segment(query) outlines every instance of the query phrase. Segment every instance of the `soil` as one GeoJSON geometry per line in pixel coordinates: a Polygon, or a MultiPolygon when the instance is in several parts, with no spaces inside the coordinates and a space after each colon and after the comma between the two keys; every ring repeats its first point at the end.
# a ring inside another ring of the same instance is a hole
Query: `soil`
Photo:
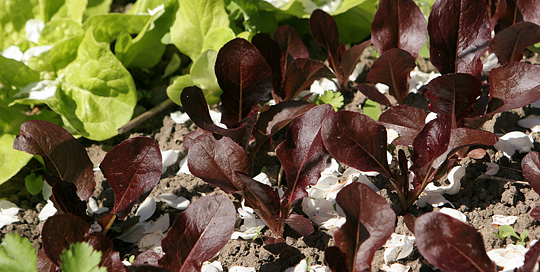
{"type": "MultiPolygon", "coordinates": [[[[529,214],[532,209],[540,205],[539,196],[528,185],[518,181],[523,181],[520,163],[525,154],[516,154],[510,159],[503,156],[494,149],[488,149],[487,156],[482,159],[465,158],[459,163],[466,166],[466,175],[461,181],[462,188],[458,194],[445,196],[456,209],[464,213],[468,219],[468,223],[482,234],[486,250],[503,247],[516,242],[510,238],[502,240],[494,235],[498,230],[492,223],[492,216],[496,214],[518,216],[518,220],[513,226],[517,233],[528,232],[527,248],[532,240],[540,239],[539,222],[533,219],[529,214]],[[502,179],[477,179],[486,169],[485,162],[495,162],[502,168],[496,176],[502,179]]],[[[300,237],[291,230],[285,229],[286,242],[289,246],[276,256],[263,248],[261,239],[249,240],[230,240],[214,259],[221,262],[226,272],[233,266],[253,267],[258,271],[282,271],[297,264],[301,259],[308,258],[312,264],[324,264],[324,249],[333,244],[333,235],[336,229],[328,230],[321,229],[306,237],[300,237]]],[[[182,144],[186,134],[197,128],[190,120],[185,124],[177,124],[170,118],[170,112],[180,110],[177,106],[155,116],[137,128],[132,133],[121,135],[103,142],[97,142],[81,139],[94,165],[98,164],[113,146],[130,137],[139,136],[149,136],[156,140],[162,150],[180,150],[179,162],[187,153],[182,144]]],[[[22,210],[18,214],[21,221],[7,226],[1,230],[2,234],[14,232],[29,238],[35,248],[40,249],[40,232],[43,225],[37,216],[46,203],[40,194],[33,196],[28,193],[24,186],[24,177],[42,166],[34,160],[13,178],[0,186],[0,197],[16,203],[22,210]]],[[[205,195],[226,194],[220,190],[191,175],[177,174],[179,167],[176,163],[163,174],[160,182],[150,195],[157,196],[163,193],[172,193],[187,198],[192,202],[205,195]]],[[[501,133],[517,130],[532,133],[516,125],[516,121],[528,115],[540,113],[538,109],[526,107],[498,115],[484,125],[484,129],[492,132],[501,133]]],[[[113,207],[113,193],[100,171],[95,172],[97,185],[94,196],[100,206],[113,207]]],[[[411,271],[434,271],[415,248],[412,254],[398,262],[411,267],[411,271]]],[[[123,259],[138,253],[137,246],[116,240],[115,244],[123,259]]],[[[345,109],[358,111],[365,98],[359,93],[347,95],[345,109]]],[[[382,178],[373,178],[373,182],[381,189],[380,194],[386,197],[390,203],[395,203],[396,197],[382,178]]],[[[181,212],[171,208],[159,201],[151,221],[168,212],[172,221],[181,212]]],[[[403,216],[398,216],[395,233],[412,235],[404,223],[403,216]]],[[[376,253],[372,266],[372,271],[378,271],[383,263],[383,248],[376,253]]],[[[418,208],[414,206],[410,213],[417,216],[439,208],[418,208]]],[[[275,180],[279,165],[266,165],[271,170],[270,178],[275,180]]],[[[364,55],[363,61],[368,68],[373,62],[373,58],[364,55]]],[[[539,136],[535,135],[535,150],[540,150],[539,136]]],[[[422,63],[423,70],[431,70],[429,63],[422,63]]],[[[267,161],[276,162],[276,157],[270,155],[267,161]]],[[[264,235],[271,235],[267,229],[264,235]]],[[[239,205],[237,199],[234,204],[239,205]]]]}

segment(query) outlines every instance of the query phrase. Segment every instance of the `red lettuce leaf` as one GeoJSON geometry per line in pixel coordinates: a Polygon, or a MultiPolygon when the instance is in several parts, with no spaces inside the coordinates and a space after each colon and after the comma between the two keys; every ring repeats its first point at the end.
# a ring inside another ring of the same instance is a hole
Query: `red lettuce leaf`
{"type": "Polygon", "coordinates": [[[162,162],[161,153],[158,144],[153,139],[146,137],[135,137],[123,141],[108,152],[100,165],[100,169],[102,170],[105,177],[113,189],[115,202],[113,209],[111,213],[116,215],[121,219],[126,216],[134,205],[143,201],[160,180],[162,168],[162,162]]]}
{"type": "Polygon", "coordinates": [[[200,128],[213,133],[231,138],[242,146],[246,146],[249,140],[257,116],[253,115],[241,121],[235,128],[225,129],[214,124],[210,116],[207,103],[205,99],[204,94],[200,88],[195,86],[185,87],[181,94],[181,99],[183,107],[185,111],[193,122],[200,128]]]}
{"type": "Polygon", "coordinates": [[[294,59],[301,58],[309,58],[309,53],[302,40],[296,31],[295,28],[289,25],[283,25],[278,28],[274,33],[273,38],[278,44],[286,59],[287,59],[289,55],[294,59]]]}
{"type": "Polygon", "coordinates": [[[159,262],[161,266],[172,271],[191,272],[200,271],[203,262],[208,260],[215,256],[227,242],[230,238],[233,232],[236,219],[236,211],[232,202],[228,197],[215,195],[204,197],[196,201],[177,217],[166,236],[162,241],[162,247],[165,254],[159,262]]]}
{"type": "Polygon", "coordinates": [[[537,25],[540,25],[540,6],[537,1],[533,0],[517,0],[516,3],[517,6],[522,15],[524,21],[529,22],[531,22],[537,25]]]}
{"type": "Polygon", "coordinates": [[[83,200],[87,200],[92,196],[95,185],[93,170],[93,165],[84,148],[70,133],[61,127],[45,121],[33,120],[22,124],[20,128],[20,133],[14,141],[13,148],[34,155],[42,156],[46,169],[45,180],[52,186],[56,180],[61,180],[75,184],[79,198],[83,200]]]}
{"type": "Polygon", "coordinates": [[[491,32],[487,7],[485,1],[469,0],[462,0],[458,1],[450,0],[441,0],[435,2],[432,8],[428,21],[428,31],[430,39],[430,60],[435,67],[443,74],[452,73],[467,73],[477,77],[482,70],[483,65],[480,58],[488,48],[491,40],[491,32]]]}
{"type": "Polygon", "coordinates": [[[291,207],[294,202],[307,196],[306,187],[310,185],[315,185],[320,177],[320,173],[325,169],[329,155],[324,146],[321,134],[324,119],[335,111],[330,104],[325,104],[312,109],[293,121],[290,125],[285,139],[276,149],[276,154],[280,161],[284,169],[287,179],[287,188],[283,197],[282,201],[287,210],[291,207]]]}
{"type": "Polygon", "coordinates": [[[540,83],[538,79],[540,78],[540,66],[526,63],[514,62],[504,65],[491,71],[489,76],[490,90],[490,98],[488,108],[488,113],[493,114],[522,107],[534,102],[540,99],[540,83]]]}
{"type": "Polygon", "coordinates": [[[252,44],[257,48],[260,53],[264,58],[268,64],[272,71],[272,82],[275,93],[280,93],[281,84],[283,77],[281,60],[283,55],[280,48],[279,44],[274,40],[267,34],[263,33],[257,33],[252,39],[252,44]]]}
{"type": "Polygon", "coordinates": [[[382,83],[388,85],[390,94],[395,97],[398,103],[402,104],[404,99],[408,93],[408,83],[410,71],[412,71],[416,65],[414,58],[406,51],[395,48],[391,48],[383,54],[373,64],[368,74],[367,79],[369,82],[376,83],[382,83]]]}
{"type": "Polygon", "coordinates": [[[428,110],[441,114],[450,114],[453,118],[453,127],[458,127],[462,126],[463,119],[469,116],[473,111],[473,106],[481,92],[482,82],[477,78],[468,74],[446,74],[434,79],[423,87],[426,89],[425,96],[429,101],[428,110]]]}
{"type": "Polygon", "coordinates": [[[59,180],[53,185],[51,198],[56,207],[60,213],[70,213],[75,215],[83,219],[87,222],[91,222],[91,218],[86,214],[87,208],[87,202],[81,200],[77,195],[77,189],[74,184],[59,180]]]}
{"type": "Polygon", "coordinates": [[[334,74],[329,70],[327,66],[320,62],[312,59],[302,58],[298,58],[293,61],[288,68],[286,72],[282,87],[284,95],[284,99],[294,99],[298,96],[301,91],[308,89],[311,84],[316,80],[323,77],[332,77],[334,74]]]}
{"type": "Polygon", "coordinates": [[[368,116],[357,112],[345,111],[340,111],[330,115],[324,120],[321,134],[323,139],[324,144],[329,153],[337,160],[349,166],[357,169],[361,171],[376,171],[388,177],[392,177],[390,171],[387,161],[387,140],[385,127],[379,124],[368,116]]]}
{"type": "Polygon", "coordinates": [[[314,229],[312,221],[308,218],[307,218],[302,215],[294,213],[291,213],[285,221],[289,227],[304,237],[309,235],[313,233],[314,229]]]}
{"type": "Polygon", "coordinates": [[[419,52],[427,40],[427,24],[424,15],[415,3],[411,0],[400,0],[396,1],[386,0],[381,0],[371,26],[372,32],[371,40],[377,50],[382,54],[392,48],[398,48],[407,51],[412,55],[415,60],[418,56],[419,52]]]}
{"type": "Polygon", "coordinates": [[[385,126],[386,128],[393,129],[399,133],[399,137],[393,141],[393,144],[400,145],[412,145],[417,136],[422,130],[425,124],[426,114],[423,110],[405,105],[397,105],[383,112],[379,118],[379,122],[385,126]]]}
{"type": "Polygon", "coordinates": [[[385,95],[378,91],[378,89],[372,85],[362,84],[360,84],[354,87],[368,98],[380,104],[385,105],[389,107],[391,106],[391,103],[385,95]]]}
{"type": "Polygon", "coordinates": [[[342,72],[345,79],[349,78],[349,76],[353,73],[355,69],[357,64],[360,60],[364,50],[372,43],[368,40],[354,46],[342,53],[341,60],[342,72]]]}
{"type": "Polygon", "coordinates": [[[346,257],[344,254],[338,247],[334,246],[330,246],[325,249],[324,256],[325,262],[328,267],[329,267],[330,271],[337,272],[349,272],[346,261],[346,257]]]}
{"type": "Polygon", "coordinates": [[[231,128],[250,114],[252,108],[260,101],[269,99],[273,84],[272,71],[265,59],[253,44],[242,38],[236,38],[226,44],[220,49],[216,60],[215,71],[218,82],[223,92],[221,96],[221,110],[223,114],[221,122],[231,128]]]}
{"type": "Polygon", "coordinates": [[[528,182],[535,192],[540,193],[540,153],[535,151],[531,151],[523,158],[521,163],[523,176],[528,182]]]}
{"type": "Polygon", "coordinates": [[[535,207],[530,213],[531,217],[535,218],[536,220],[540,220],[540,207],[535,207]]]}
{"type": "Polygon", "coordinates": [[[418,217],[415,222],[415,233],[417,247],[422,256],[430,263],[443,271],[495,271],[495,265],[489,258],[485,250],[482,237],[474,228],[464,223],[445,214],[437,212],[431,212],[418,217]]]}
{"type": "Polygon", "coordinates": [[[335,244],[345,256],[347,266],[349,271],[371,271],[371,263],[376,251],[383,246],[394,230],[396,217],[394,212],[385,199],[372,190],[369,186],[361,183],[352,183],[341,190],[337,196],[336,201],[346,214],[346,222],[335,234],[335,244]]]}
{"type": "Polygon", "coordinates": [[[523,266],[517,269],[517,272],[526,272],[535,271],[534,269],[539,263],[540,265],[540,243],[536,242],[533,246],[532,245],[526,253],[524,262],[523,266]]]}
{"type": "Polygon", "coordinates": [[[132,272],[170,272],[170,270],[163,268],[151,265],[135,265],[135,264],[126,267],[127,271],[132,272]]]}
{"type": "Polygon", "coordinates": [[[317,8],[312,14],[309,20],[309,27],[315,41],[321,46],[328,51],[329,56],[328,61],[337,78],[340,83],[343,82],[344,78],[341,67],[341,53],[342,49],[340,49],[339,36],[337,25],[333,17],[327,13],[317,8]]]}
{"type": "Polygon", "coordinates": [[[71,214],[57,214],[47,219],[42,230],[42,238],[43,248],[49,259],[56,265],[60,266],[60,256],[63,251],[69,248],[72,243],[79,242],[86,242],[91,245],[94,249],[102,252],[102,257],[100,265],[105,267],[110,271],[125,271],[118,252],[114,251],[112,241],[99,232],[92,232],[89,224],[81,218],[71,214]]]}
{"type": "Polygon", "coordinates": [[[290,122],[311,109],[316,106],[316,104],[303,101],[299,100],[287,100],[271,106],[268,110],[261,113],[257,121],[255,128],[262,133],[266,135],[272,135],[290,123],[290,122]]]}
{"type": "Polygon", "coordinates": [[[540,26],[529,22],[520,22],[498,32],[493,39],[490,47],[492,52],[497,56],[499,63],[504,64],[511,62],[520,62],[523,56],[523,50],[529,46],[533,45],[540,42],[540,26]]]}
{"type": "MultiPolygon", "coordinates": [[[[255,212],[277,237],[281,237],[283,234],[284,226],[285,222],[281,219],[280,202],[278,192],[268,185],[261,183],[246,175],[241,173],[237,173],[237,177],[243,182],[244,186],[243,190],[240,192],[246,201],[246,205],[254,209],[255,212]]],[[[284,218],[287,215],[283,215],[284,218]]]]}
{"type": "Polygon", "coordinates": [[[45,252],[44,248],[43,247],[38,251],[37,256],[36,264],[38,272],[56,272],[58,267],[49,259],[45,252]]]}
{"type": "Polygon", "coordinates": [[[466,128],[456,128],[451,130],[451,134],[450,141],[448,145],[448,151],[451,156],[452,152],[457,150],[466,146],[477,145],[482,145],[491,146],[498,142],[498,137],[493,133],[486,131],[474,129],[466,128]]]}
{"type": "Polygon", "coordinates": [[[244,150],[236,143],[229,138],[224,137],[217,141],[211,133],[204,133],[195,139],[189,148],[187,157],[189,170],[194,175],[213,185],[218,187],[228,193],[232,193],[242,190],[244,187],[243,183],[236,177],[235,172],[250,173],[250,162],[244,150]]]}

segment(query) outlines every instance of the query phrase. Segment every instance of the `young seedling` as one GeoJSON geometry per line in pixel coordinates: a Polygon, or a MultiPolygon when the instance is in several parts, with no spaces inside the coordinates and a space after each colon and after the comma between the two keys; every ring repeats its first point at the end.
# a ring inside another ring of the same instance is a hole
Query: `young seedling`
{"type": "Polygon", "coordinates": [[[493,232],[493,234],[500,238],[500,239],[504,241],[509,236],[517,240],[516,244],[519,245],[525,246],[525,241],[528,237],[528,231],[526,230],[522,232],[518,235],[515,231],[513,227],[508,225],[500,225],[502,226],[498,226],[499,231],[497,232],[493,232]]]}

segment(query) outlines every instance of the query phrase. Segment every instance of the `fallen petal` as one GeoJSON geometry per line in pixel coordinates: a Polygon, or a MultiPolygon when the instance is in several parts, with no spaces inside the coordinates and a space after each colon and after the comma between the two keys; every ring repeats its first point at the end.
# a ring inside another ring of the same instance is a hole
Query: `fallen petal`
{"type": "Polygon", "coordinates": [[[393,233],[384,246],[386,248],[384,252],[384,260],[386,264],[393,263],[398,260],[409,256],[413,249],[414,245],[415,237],[413,236],[402,235],[393,233]]]}
{"type": "Polygon", "coordinates": [[[178,124],[183,124],[190,119],[187,113],[183,113],[179,111],[178,111],[171,113],[170,116],[173,121],[178,124]]]}
{"type": "Polygon", "coordinates": [[[53,202],[49,200],[48,200],[46,205],[43,208],[39,214],[38,217],[40,221],[44,221],[48,218],[56,214],[57,210],[54,206],[53,202]]]}
{"type": "Polygon", "coordinates": [[[397,263],[395,263],[389,266],[387,265],[383,265],[381,268],[382,271],[391,272],[408,272],[410,269],[410,267],[397,263]]]}
{"type": "Polygon", "coordinates": [[[175,164],[177,162],[180,151],[178,150],[169,150],[161,152],[162,156],[162,174],[165,173],[168,167],[175,164]]]}
{"type": "Polygon", "coordinates": [[[223,268],[220,262],[219,261],[215,261],[211,263],[207,261],[205,262],[204,262],[201,268],[201,272],[222,272],[223,270],[223,268]]]}
{"type": "Polygon", "coordinates": [[[19,217],[18,219],[17,214],[18,213],[20,209],[13,203],[9,201],[5,200],[0,200],[0,228],[4,227],[5,226],[19,221],[19,217]]]}
{"type": "Polygon", "coordinates": [[[147,197],[141,204],[137,210],[135,214],[135,216],[139,216],[139,222],[145,221],[151,217],[155,211],[156,207],[156,203],[154,198],[152,197],[147,197]]]}
{"type": "Polygon", "coordinates": [[[513,245],[511,244],[506,246],[506,248],[502,249],[494,249],[486,253],[492,261],[498,266],[502,267],[504,271],[513,271],[515,268],[520,267],[524,264],[525,254],[528,250],[526,248],[520,245],[513,245]]]}
{"type": "Polygon", "coordinates": [[[497,174],[500,168],[500,166],[498,164],[494,163],[486,163],[487,167],[486,172],[484,174],[493,176],[497,174]]]}
{"type": "Polygon", "coordinates": [[[533,146],[533,141],[530,136],[522,132],[514,131],[506,134],[500,137],[498,142],[493,146],[498,150],[503,152],[506,157],[511,158],[517,149],[519,152],[528,152],[532,150],[533,146]]]}
{"type": "Polygon", "coordinates": [[[493,215],[492,220],[493,220],[492,224],[499,225],[511,225],[515,223],[518,218],[517,216],[511,216],[497,215],[493,215]]]}
{"type": "Polygon", "coordinates": [[[530,115],[525,118],[517,121],[517,124],[522,127],[532,129],[530,130],[534,133],[539,133],[540,131],[540,116],[536,115],[530,115]]]}
{"type": "Polygon", "coordinates": [[[466,215],[459,211],[455,209],[445,207],[440,209],[440,212],[446,214],[455,218],[465,223],[467,222],[467,218],[466,215]]]}
{"type": "Polygon", "coordinates": [[[158,199],[163,202],[164,202],[170,206],[175,209],[181,210],[185,210],[190,204],[189,200],[181,196],[179,196],[169,193],[165,193],[160,195],[159,194],[158,199]]]}

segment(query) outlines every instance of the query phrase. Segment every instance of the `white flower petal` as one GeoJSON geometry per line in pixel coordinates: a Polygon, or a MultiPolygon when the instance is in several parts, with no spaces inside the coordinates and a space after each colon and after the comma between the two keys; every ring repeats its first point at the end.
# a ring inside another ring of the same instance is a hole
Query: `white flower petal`
{"type": "Polygon", "coordinates": [[[426,116],[425,121],[426,124],[431,121],[437,118],[438,114],[437,116],[437,113],[433,112],[431,112],[426,116]]]}
{"type": "Polygon", "coordinates": [[[98,207],[96,200],[92,197],[90,197],[87,204],[87,210],[89,213],[96,214],[100,214],[108,211],[109,209],[105,207],[98,207]]]}
{"type": "Polygon", "coordinates": [[[175,164],[177,162],[180,151],[178,150],[168,150],[161,152],[162,156],[162,174],[165,173],[168,167],[175,164]]]}
{"type": "Polygon", "coordinates": [[[300,261],[296,266],[287,268],[285,271],[286,272],[306,272],[308,267],[306,259],[304,259],[300,261]]]}
{"type": "Polygon", "coordinates": [[[425,85],[435,78],[441,76],[441,75],[442,74],[433,72],[427,73],[425,73],[419,70],[416,66],[414,70],[410,72],[409,87],[409,91],[415,93],[424,85],[425,85]]]}
{"type": "Polygon", "coordinates": [[[530,115],[525,118],[517,121],[517,124],[522,127],[532,129],[530,130],[534,133],[540,133],[540,116],[536,115],[530,115]]]}
{"type": "Polygon", "coordinates": [[[211,263],[207,261],[205,261],[202,266],[201,268],[201,272],[222,272],[223,270],[222,264],[218,261],[215,261],[211,263]]]}
{"type": "Polygon", "coordinates": [[[161,246],[161,242],[165,236],[163,233],[151,233],[142,237],[142,238],[138,244],[139,250],[139,251],[143,252],[141,251],[151,250],[161,255],[163,255],[162,247],[161,246]]]}
{"type": "Polygon", "coordinates": [[[325,91],[330,90],[337,91],[337,86],[335,82],[331,80],[326,78],[321,78],[323,79],[315,80],[310,87],[310,92],[315,94],[320,95],[324,94],[325,91]]]}
{"type": "Polygon", "coordinates": [[[485,76],[489,75],[490,71],[495,68],[500,67],[500,65],[497,56],[493,53],[492,53],[484,60],[483,61],[483,66],[482,75],[486,75],[485,76]]]}
{"type": "Polygon", "coordinates": [[[52,201],[48,200],[47,199],[47,203],[43,208],[39,214],[38,217],[40,221],[44,221],[48,218],[54,215],[57,211],[52,201]]]}
{"type": "Polygon", "coordinates": [[[175,195],[170,193],[165,193],[158,196],[158,199],[166,203],[173,208],[180,210],[184,210],[190,205],[190,201],[184,197],[175,195]]]}
{"type": "Polygon", "coordinates": [[[253,177],[253,179],[263,184],[270,186],[272,186],[271,181],[270,183],[269,177],[265,174],[267,173],[259,173],[257,176],[253,177]]]}
{"type": "Polygon", "coordinates": [[[156,203],[154,198],[152,197],[147,197],[139,207],[136,212],[135,216],[140,216],[139,221],[140,222],[145,221],[151,217],[155,211],[156,207],[156,203]]]}
{"type": "Polygon", "coordinates": [[[317,225],[325,228],[332,227],[340,227],[334,225],[343,222],[338,218],[344,218],[344,214],[339,212],[335,208],[335,200],[304,198],[302,202],[302,209],[307,216],[317,225]]]}
{"type": "Polygon", "coordinates": [[[376,83],[375,86],[380,93],[384,94],[388,92],[389,90],[389,86],[385,84],[380,83],[376,83]]]}
{"type": "Polygon", "coordinates": [[[490,162],[486,163],[487,167],[486,172],[483,174],[490,175],[496,175],[498,172],[500,168],[500,167],[498,164],[494,163],[488,163],[490,162]]]}
{"type": "Polygon", "coordinates": [[[387,265],[383,265],[381,268],[382,271],[391,272],[408,272],[410,269],[410,267],[397,263],[395,263],[389,266],[387,265]]]}
{"type": "Polygon", "coordinates": [[[506,134],[500,137],[498,142],[493,145],[498,150],[503,152],[506,157],[510,158],[515,152],[517,150],[520,152],[528,152],[532,150],[533,146],[533,142],[532,138],[528,135],[522,132],[517,131],[513,131],[506,134]]]}
{"type": "Polygon", "coordinates": [[[0,200],[0,228],[5,227],[3,226],[9,225],[15,222],[19,222],[19,219],[17,215],[20,209],[13,203],[9,201],[5,200],[0,200]]]}
{"type": "Polygon", "coordinates": [[[144,228],[145,233],[148,233],[165,232],[169,229],[170,225],[170,218],[168,213],[161,215],[155,222],[151,221],[146,224],[144,228]]]}
{"type": "Polygon", "coordinates": [[[455,218],[465,223],[467,222],[467,218],[466,215],[455,209],[445,207],[440,209],[440,212],[446,214],[455,218]]]}
{"type": "Polygon", "coordinates": [[[246,267],[238,266],[234,266],[229,269],[229,272],[256,272],[256,269],[253,267],[246,267]]]}
{"type": "Polygon", "coordinates": [[[191,175],[191,171],[190,173],[187,160],[187,156],[186,156],[179,162],[180,167],[179,172],[178,170],[177,175],[181,173],[191,175]]]}
{"type": "Polygon", "coordinates": [[[524,264],[525,254],[528,250],[526,248],[520,245],[515,245],[511,244],[506,246],[506,248],[502,249],[494,249],[486,253],[492,261],[498,266],[503,267],[504,271],[514,271],[514,268],[520,267],[524,264]]]}
{"type": "Polygon", "coordinates": [[[413,249],[414,245],[415,237],[413,236],[402,235],[393,233],[389,239],[386,242],[384,246],[386,248],[384,252],[384,260],[386,264],[392,263],[398,260],[409,256],[413,249]]]}
{"type": "Polygon", "coordinates": [[[178,124],[183,124],[190,119],[187,113],[183,113],[179,111],[178,111],[170,113],[170,116],[173,121],[178,124]]]}
{"type": "Polygon", "coordinates": [[[227,126],[221,123],[221,116],[222,116],[221,112],[216,111],[214,110],[210,110],[209,113],[212,120],[214,124],[222,128],[227,128],[227,126]]]}
{"type": "Polygon", "coordinates": [[[499,225],[511,225],[515,223],[517,221],[518,217],[516,216],[511,216],[497,215],[493,215],[492,218],[493,221],[492,224],[499,225]]]}

